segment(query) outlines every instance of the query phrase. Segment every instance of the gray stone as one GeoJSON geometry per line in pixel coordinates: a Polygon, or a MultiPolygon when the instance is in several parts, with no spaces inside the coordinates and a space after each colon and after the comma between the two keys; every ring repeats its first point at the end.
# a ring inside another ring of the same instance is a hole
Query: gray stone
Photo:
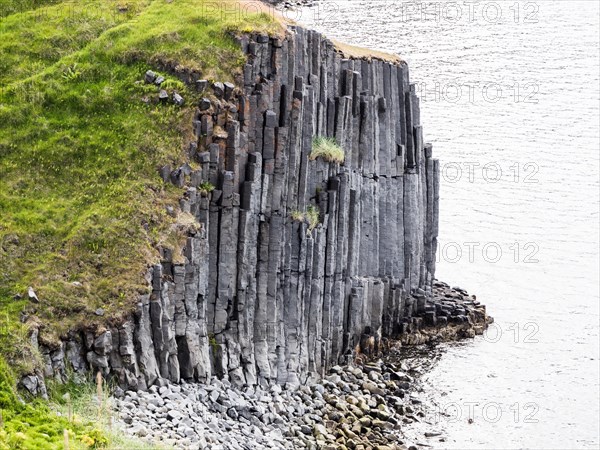
{"type": "Polygon", "coordinates": [[[177,410],[169,410],[167,414],[167,417],[172,421],[177,419],[181,419],[183,416],[181,412],[177,410]]]}
{"type": "Polygon", "coordinates": [[[224,94],[225,88],[224,84],[220,82],[214,82],[212,86],[213,92],[215,96],[219,99],[223,98],[224,94]]]}
{"type": "Polygon", "coordinates": [[[185,102],[182,96],[177,93],[174,93],[173,96],[173,102],[178,106],[183,106],[185,102]]]}
{"type": "Polygon", "coordinates": [[[277,121],[277,116],[275,112],[270,110],[267,110],[265,114],[265,127],[273,128],[277,126],[278,122],[277,121]]]}
{"type": "Polygon", "coordinates": [[[201,111],[205,111],[209,109],[212,105],[211,101],[207,98],[202,98],[199,103],[200,112],[201,111]]]}
{"type": "Polygon", "coordinates": [[[153,71],[149,70],[145,73],[145,82],[150,84],[155,82],[157,76],[153,71]]]}
{"type": "Polygon", "coordinates": [[[224,88],[224,99],[228,101],[232,98],[235,87],[235,85],[229,82],[226,82],[223,84],[224,88]]]}
{"type": "Polygon", "coordinates": [[[204,79],[202,79],[196,81],[196,86],[197,90],[201,93],[205,91],[208,86],[208,81],[204,79]]]}
{"type": "Polygon", "coordinates": [[[35,396],[38,392],[38,380],[37,376],[32,375],[28,375],[28,376],[23,377],[20,382],[23,387],[31,394],[35,396]]]}

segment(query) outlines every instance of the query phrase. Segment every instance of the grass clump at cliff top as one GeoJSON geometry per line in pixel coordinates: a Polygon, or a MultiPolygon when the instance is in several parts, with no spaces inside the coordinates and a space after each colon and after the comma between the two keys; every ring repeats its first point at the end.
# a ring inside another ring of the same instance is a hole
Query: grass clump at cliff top
{"type": "Polygon", "coordinates": [[[312,146],[312,150],[310,154],[310,159],[313,160],[321,158],[328,162],[343,163],[345,159],[345,155],[344,151],[334,138],[318,136],[313,139],[312,146]]]}
{"type": "MultiPolygon", "coordinates": [[[[135,306],[139,294],[147,289],[143,276],[149,264],[158,261],[157,247],[174,232],[176,220],[166,213],[166,205],[176,205],[183,191],[161,182],[156,169],[167,163],[175,167],[186,159],[184,149],[192,138],[191,124],[197,94],[177,79],[178,73],[194,72],[209,80],[234,81],[246,59],[231,34],[250,31],[278,32],[281,26],[265,14],[225,15],[204,0],[77,1],[69,2],[0,0],[0,215],[0,355],[19,373],[32,371],[37,355],[29,347],[27,335],[32,326],[44,325],[42,336],[49,341],[75,326],[117,319],[135,306]],[[143,83],[144,74],[149,68],[165,76],[170,93],[176,91],[186,99],[186,107],[157,103],[158,88],[143,83]],[[33,286],[41,303],[29,304],[26,287],[33,286]],[[23,309],[30,318],[24,325],[18,320],[23,309]],[[100,306],[106,312],[103,318],[92,314],[100,306]]],[[[236,2],[222,0],[223,10],[236,2]]]]}

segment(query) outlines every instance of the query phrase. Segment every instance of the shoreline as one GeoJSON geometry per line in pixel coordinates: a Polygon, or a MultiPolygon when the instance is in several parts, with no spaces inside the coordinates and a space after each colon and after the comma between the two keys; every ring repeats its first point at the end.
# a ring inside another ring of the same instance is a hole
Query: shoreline
{"type": "Polygon", "coordinates": [[[408,357],[405,352],[444,342],[455,341],[481,334],[492,320],[485,312],[485,307],[464,291],[436,281],[435,288],[435,315],[426,304],[426,313],[411,324],[411,330],[394,340],[385,340],[378,355],[358,354],[349,365],[332,367],[320,381],[303,385],[295,389],[288,389],[276,384],[266,387],[236,388],[227,381],[214,378],[210,384],[185,383],[153,386],[147,391],[115,391],[113,401],[119,427],[127,434],[151,443],[185,449],[235,450],[240,449],[293,449],[300,448],[334,450],[355,449],[399,450],[416,449],[415,445],[428,445],[418,441],[419,432],[426,439],[445,439],[434,429],[421,430],[419,423],[425,425],[429,412],[415,393],[423,390],[418,380],[432,361],[418,357],[408,357]]]}

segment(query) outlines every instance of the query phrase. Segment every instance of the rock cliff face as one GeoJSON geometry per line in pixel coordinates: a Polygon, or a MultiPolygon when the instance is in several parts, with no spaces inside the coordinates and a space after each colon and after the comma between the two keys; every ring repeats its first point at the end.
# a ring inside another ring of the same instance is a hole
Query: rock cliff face
{"type": "Polygon", "coordinates": [[[382,337],[394,337],[419,327],[431,300],[437,242],[439,170],[430,145],[424,143],[419,118],[419,102],[410,83],[406,63],[346,58],[321,34],[292,26],[284,39],[258,35],[239,39],[249,58],[238,86],[216,84],[199,105],[193,126],[198,140],[190,145],[190,155],[201,167],[161,168],[162,178],[187,189],[179,207],[197,222],[188,235],[183,257],[163,248],[162,261],[148,272],[151,294],[141,297],[136,314],[120,326],[99,333],[74,333],[57,349],[41,349],[46,361],[46,376],[64,377],[66,364],[79,373],[92,369],[115,375],[123,386],[143,389],[162,380],[226,378],[235,385],[277,383],[295,385],[322,374],[326,368],[350,357],[354,352],[378,350],[382,337]],[[310,158],[314,136],[334,137],[346,153],[343,164],[310,158]],[[301,218],[318,211],[319,224],[301,218]]]}

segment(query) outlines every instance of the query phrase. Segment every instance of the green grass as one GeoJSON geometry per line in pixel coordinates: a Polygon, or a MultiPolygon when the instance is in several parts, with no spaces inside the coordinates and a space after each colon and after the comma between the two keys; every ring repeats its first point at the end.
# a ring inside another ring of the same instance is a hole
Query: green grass
{"type": "Polygon", "coordinates": [[[198,188],[201,193],[205,195],[207,195],[213,191],[215,190],[215,186],[211,183],[207,181],[201,183],[198,188]]]}
{"type": "Polygon", "coordinates": [[[304,222],[305,218],[305,213],[299,210],[295,210],[290,213],[290,217],[293,221],[298,222],[304,222]]]}
{"type": "MultiPolygon", "coordinates": [[[[275,33],[280,27],[264,14],[240,18],[204,12],[205,0],[167,1],[161,0],[56,2],[31,0],[15,14],[0,16],[0,195],[0,353],[19,371],[30,371],[36,358],[26,344],[27,328],[38,323],[44,324],[43,338],[50,342],[75,325],[93,326],[95,320],[117,320],[134,307],[138,295],[148,289],[143,276],[148,266],[158,260],[157,245],[169,242],[175,220],[166,214],[166,205],[176,206],[182,190],[162,183],[156,169],[165,164],[179,165],[187,158],[184,149],[192,138],[191,122],[197,94],[178,79],[178,74],[195,72],[208,79],[234,81],[246,59],[230,33],[255,29],[275,33]],[[158,88],[143,83],[144,72],[150,68],[168,78],[163,87],[180,93],[187,100],[185,109],[157,103],[158,88]],[[25,294],[28,285],[34,287],[41,302],[37,306],[13,299],[14,294],[25,294]],[[34,320],[22,326],[17,319],[23,308],[34,320]],[[102,306],[107,314],[101,319],[94,316],[93,311],[102,306]]],[[[20,3],[5,0],[1,4],[6,12],[20,3]]]]}
{"type": "Polygon", "coordinates": [[[308,231],[311,232],[316,228],[320,221],[320,212],[318,208],[312,205],[310,205],[307,209],[305,216],[305,219],[308,224],[308,231]]]}
{"type": "Polygon", "coordinates": [[[124,435],[113,423],[115,414],[112,407],[109,387],[103,382],[100,388],[91,379],[79,384],[71,382],[63,384],[48,382],[49,402],[44,402],[38,399],[25,403],[20,400],[15,391],[13,371],[0,359],[0,408],[2,420],[0,422],[0,450],[62,450],[65,446],[65,430],[67,430],[69,448],[73,450],[101,448],[108,450],[152,450],[165,448],[145,444],[124,435]]]}
{"type": "Polygon", "coordinates": [[[314,160],[320,157],[326,161],[342,164],[346,158],[343,150],[334,138],[331,138],[318,136],[313,139],[312,146],[312,150],[309,159],[314,160]]]}
{"type": "Polygon", "coordinates": [[[90,379],[85,382],[77,384],[71,381],[64,384],[52,383],[48,385],[50,396],[50,410],[56,415],[67,418],[69,422],[77,425],[86,424],[94,424],[93,428],[88,427],[77,437],[74,444],[78,445],[78,439],[86,449],[91,445],[110,450],[146,450],[163,449],[167,447],[147,444],[137,439],[128,437],[115,425],[116,415],[110,396],[111,388],[104,381],[98,390],[97,379],[90,379]],[[95,441],[94,445],[91,440],[95,441]]]}
{"type": "Polygon", "coordinates": [[[67,430],[72,449],[95,448],[107,439],[97,425],[88,420],[77,419],[69,420],[65,415],[61,417],[54,411],[50,405],[38,400],[27,403],[22,402],[16,395],[12,371],[5,362],[0,359],[0,410],[2,414],[2,420],[0,426],[0,450],[11,450],[22,449],[26,450],[49,449],[63,449],[64,439],[64,430],[67,430]],[[92,445],[86,445],[84,441],[92,445]]]}
{"type": "Polygon", "coordinates": [[[54,4],[61,0],[0,0],[0,19],[8,16],[14,14],[34,10],[43,6],[54,4]]]}

